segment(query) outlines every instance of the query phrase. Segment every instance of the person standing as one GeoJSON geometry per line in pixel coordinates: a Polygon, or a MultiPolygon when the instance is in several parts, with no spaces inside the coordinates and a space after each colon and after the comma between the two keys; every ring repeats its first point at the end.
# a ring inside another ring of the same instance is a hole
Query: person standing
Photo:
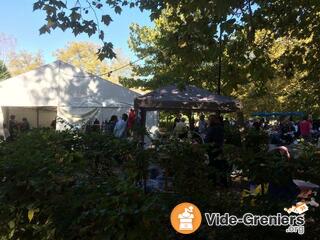
{"type": "Polygon", "coordinates": [[[105,129],[107,134],[112,134],[114,130],[116,124],[118,120],[118,117],[116,115],[112,115],[109,121],[109,122],[106,123],[106,129],[105,129]]]}
{"type": "Polygon", "coordinates": [[[195,131],[195,120],[193,116],[191,116],[189,120],[189,130],[191,131],[195,131]]]}
{"type": "Polygon", "coordinates": [[[219,117],[215,115],[210,115],[209,118],[209,125],[205,138],[205,143],[211,143],[214,149],[221,153],[222,151],[224,140],[224,129],[219,117]]]}
{"type": "Polygon", "coordinates": [[[6,141],[10,140],[10,134],[6,124],[3,124],[4,141],[5,140],[6,141]]]}
{"type": "Polygon", "coordinates": [[[261,129],[262,123],[261,125],[261,120],[260,119],[256,119],[253,124],[253,126],[252,124],[253,128],[257,131],[260,131],[261,129]]]}
{"type": "Polygon", "coordinates": [[[50,127],[55,130],[56,130],[56,123],[57,123],[56,119],[57,118],[53,119],[50,125],[50,127]]]}
{"type": "Polygon", "coordinates": [[[295,132],[294,126],[292,122],[289,117],[285,117],[280,124],[280,136],[282,140],[283,140],[286,145],[291,145],[294,140],[294,130],[295,132]]]}
{"type": "Polygon", "coordinates": [[[95,132],[100,132],[100,121],[96,118],[93,123],[92,130],[95,132]]]}
{"type": "Polygon", "coordinates": [[[300,136],[306,140],[310,140],[311,136],[312,125],[310,121],[306,115],[300,123],[299,122],[300,136]]]}
{"type": "Polygon", "coordinates": [[[18,128],[17,123],[15,119],[15,115],[11,115],[10,117],[9,124],[9,129],[10,139],[14,139],[16,135],[18,128]]]}
{"type": "Polygon", "coordinates": [[[123,114],[121,119],[117,121],[117,123],[116,124],[113,132],[115,137],[120,138],[126,138],[127,136],[127,124],[128,116],[127,114],[123,114]]]}
{"type": "Polygon", "coordinates": [[[132,109],[131,108],[129,113],[128,120],[128,124],[127,128],[128,126],[128,131],[132,132],[132,128],[133,128],[136,117],[135,111],[132,109]]]}
{"type": "Polygon", "coordinates": [[[188,134],[187,127],[187,126],[185,122],[186,120],[185,118],[181,118],[181,120],[180,121],[176,123],[176,125],[174,129],[174,133],[178,138],[182,139],[187,137],[187,132],[188,134]]]}
{"type": "Polygon", "coordinates": [[[213,115],[209,115],[209,126],[207,130],[207,133],[204,140],[206,143],[210,145],[208,152],[209,158],[209,166],[212,170],[213,174],[211,176],[219,183],[226,187],[227,185],[227,172],[229,168],[227,161],[222,159],[218,159],[223,152],[224,138],[224,129],[223,124],[219,116],[213,115]]]}
{"type": "Polygon", "coordinates": [[[22,132],[26,132],[30,130],[30,125],[27,119],[28,118],[23,117],[25,118],[22,118],[22,122],[20,126],[20,131],[22,132]]]}
{"type": "Polygon", "coordinates": [[[200,118],[198,124],[198,130],[199,134],[205,134],[207,129],[207,122],[205,121],[205,117],[204,115],[200,115],[200,118]]]}
{"type": "Polygon", "coordinates": [[[180,113],[178,114],[177,115],[175,119],[174,118],[174,122],[173,129],[177,128],[176,127],[177,123],[181,121],[181,117],[182,117],[180,113]]]}

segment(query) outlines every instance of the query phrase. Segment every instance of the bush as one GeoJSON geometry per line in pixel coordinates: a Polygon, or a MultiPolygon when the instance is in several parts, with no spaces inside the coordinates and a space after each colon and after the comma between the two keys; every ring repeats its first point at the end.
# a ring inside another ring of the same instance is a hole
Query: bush
{"type": "MultiPolygon", "coordinates": [[[[273,207],[265,198],[254,198],[256,205],[251,205],[251,200],[243,201],[240,192],[233,189],[219,189],[209,180],[206,162],[206,146],[175,141],[158,146],[155,150],[141,150],[135,142],[129,142],[94,133],[86,135],[72,132],[57,132],[46,130],[35,130],[19,137],[15,142],[5,142],[0,144],[0,239],[37,239],[113,239],[117,240],[124,239],[132,240],[149,239],[165,240],[172,239],[187,239],[176,232],[170,226],[170,213],[172,208],[179,203],[187,201],[193,202],[202,210],[224,213],[228,212],[239,216],[247,212],[269,214],[283,209],[273,207]],[[146,178],[149,162],[155,162],[161,165],[173,180],[173,193],[145,193],[141,185],[142,180],[146,178]]],[[[208,228],[203,223],[198,232],[192,235],[192,239],[285,239],[292,238],[291,234],[284,234],[284,228],[249,228],[241,226],[235,227],[208,228]]],[[[265,182],[264,176],[270,176],[278,166],[271,164],[259,170],[259,160],[268,164],[268,157],[263,155],[244,155],[241,148],[232,146],[237,149],[237,162],[246,167],[248,176],[260,182],[265,182]]],[[[318,209],[308,211],[309,219],[313,219],[314,223],[308,223],[305,239],[316,239],[319,233],[317,223],[320,215],[318,209]]],[[[231,155],[232,147],[225,155],[231,155]]]]}
{"type": "Polygon", "coordinates": [[[135,172],[136,165],[128,163],[134,160],[138,151],[134,143],[130,143],[105,136],[91,135],[86,136],[67,132],[56,133],[44,130],[36,130],[20,137],[14,142],[0,144],[0,239],[139,239],[142,235],[149,239],[155,238],[159,227],[167,224],[154,224],[163,219],[154,217],[161,208],[157,195],[146,195],[135,183],[136,175],[131,177],[130,172],[135,172]],[[123,168],[120,174],[115,170],[123,168]]]}
{"type": "Polygon", "coordinates": [[[193,198],[203,199],[203,197],[207,191],[214,187],[214,186],[209,177],[208,166],[206,155],[206,148],[204,145],[182,142],[176,139],[172,139],[170,142],[163,144],[159,145],[158,150],[159,162],[160,166],[164,169],[167,176],[172,178],[173,191],[177,194],[179,194],[182,196],[193,196],[193,198]]]}

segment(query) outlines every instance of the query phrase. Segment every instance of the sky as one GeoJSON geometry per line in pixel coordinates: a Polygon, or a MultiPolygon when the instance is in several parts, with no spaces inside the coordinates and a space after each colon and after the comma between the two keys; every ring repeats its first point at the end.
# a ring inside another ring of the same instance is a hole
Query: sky
{"type": "MultiPolygon", "coordinates": [[[[1,18],[0,25],[0,33],[1,35],[5,34],[6,37],[15,38],[15,48],[17,51],[24,50],[31,52],[35,52],[39,51],[43,54],[46,64],[56,60],[52,54],[55,51],[66,46],[68,42],[75,41],[92,41],[101,44],[101,42],[97,36],[89,38],[86,34],[79,35],[76,37],[69,31],[63,32],[57,29],[51,32],[51,34],[39,35],[39,29],[45,22],[45,14],[41,11],[37,11],[33,12],[33,3],[37,0],[0,0],[1,2],[0,14],[1,18]]],[[[107,27],[103,27],[105,31],[105,40],[113,43],[115,49],[120,48],[124,55],[128,57],[132,60],[136,59],[134,53],[129,49],[128,44],[129,32],[130,34],[129,26],[133,23],[150,26],[152,25],[147,12],[142,12],[138,9],[124,9],[121,15],[113,14],[112,10],[106,12],[110,14],[114,21],[107,27]]]]}

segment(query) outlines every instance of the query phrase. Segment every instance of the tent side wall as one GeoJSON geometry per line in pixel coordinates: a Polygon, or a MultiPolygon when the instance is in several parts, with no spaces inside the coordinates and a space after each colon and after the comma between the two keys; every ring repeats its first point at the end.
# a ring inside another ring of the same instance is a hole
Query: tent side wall
{"type": "MultiPolygon", "coordinates": [[[[120,119],[124,113],[129,114],[129,110],[133,107],[128,105],[129,106],[115,107],[81,107],[83,108],[76,107],[58,107],[58,118],[63,119],[70,124],[76,126],[80,125],[85,124],[96,119],[98,119],[101,124],[106,121],[110,120],[111,116],[115,115],[120,119]]],[[[159,118],[158,112],[148,112],[146,125],[149,130],[152,126],[157,126],[159,118]]],[[[58,120],[57,130],[63,130],[66,128],[65,124],[61,123],[60,124],[58,120]]]]}
{"type": "Polygon", "coordinates": [[[5,123],[4,120],[5,122],[4,117],[4,108],[0,106],[0,136],[4,136],[3,125],[5,123]]]}
{"type": "MultiPolygon", "coordinates": [[[[58,107],[58,118],[61,119],[65,120],[67,123],[75,126],[79,126],[87,123],[96,119],[98,119],[101,124],[105,121],[109,121],[112,115],[116,115],[120,119],[123,113],[128,113],[131,107],[130,106],[124,107],[100,107],[96,106],[98,107],[58,107]]],[[[68,128],[65,124],[58,121],[57,126],[57,130],[63,130],[67,128],[68,128]]]]}

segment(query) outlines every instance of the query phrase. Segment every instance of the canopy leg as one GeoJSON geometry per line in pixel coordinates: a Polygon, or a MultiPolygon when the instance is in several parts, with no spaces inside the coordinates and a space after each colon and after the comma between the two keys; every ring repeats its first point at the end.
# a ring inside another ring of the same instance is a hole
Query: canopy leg
{"type": "Polygon", "coordinates": [[[38,129],[39,127],[39,108],[36,108],[36,125],[38,129]]]}

